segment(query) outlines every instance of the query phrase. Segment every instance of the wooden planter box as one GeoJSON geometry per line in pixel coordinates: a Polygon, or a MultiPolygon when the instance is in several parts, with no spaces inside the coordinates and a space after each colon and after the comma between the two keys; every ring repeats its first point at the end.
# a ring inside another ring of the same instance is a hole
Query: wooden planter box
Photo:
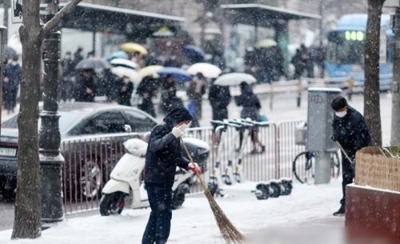
{"type": "MultiPolygon", "coordinates": [[[[347,186],[346,201],[346,211],[345,218],[347,244],[400,244],[400,160],[396,158],[390,158],[382,154],[381,150],[376,147],[367,147],[357,152],[356,159],[356,170],[355,183],[351,185],[347,186]]],[[[399,148],[392,148],[393,151],[399,148]]]]}
{"type": "Polygon", "coordinates": [[[347,244],[400,244],[400,193],[378,189],[356,186],[358,185],[349,185],[347,188],[346,205],[345,224],[347,244]]]}

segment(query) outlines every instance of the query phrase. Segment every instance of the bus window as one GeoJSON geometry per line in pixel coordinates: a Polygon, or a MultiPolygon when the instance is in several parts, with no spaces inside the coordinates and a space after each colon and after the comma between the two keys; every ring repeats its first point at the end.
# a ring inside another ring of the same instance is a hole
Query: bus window
{"type": "Polygon", "coordinates": [[[341,31],[339,32],[330,32],[336,34],[330,34],[328,38],[329,42],[328,44],[327,57],[327,61],[337,64],[358,64],[363,65],[364,59],[364,33],[359,31],[341,31]]]}

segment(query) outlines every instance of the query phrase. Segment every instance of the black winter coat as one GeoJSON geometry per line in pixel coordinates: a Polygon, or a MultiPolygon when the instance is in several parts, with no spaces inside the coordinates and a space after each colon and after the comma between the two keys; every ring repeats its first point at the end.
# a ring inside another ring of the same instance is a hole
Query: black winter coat
{"type": "Polygon", "coordinates": [[[335,115],[332,125],[333,127],[333,134],[332,139],[339,142],[342,146],[350,158],[353,160],[355,159],[356,152],[362,148],[371,145],[371,140],[370,135],[366,124],[364,119],[362,115],[352,107],[348,107],[348,111],[346,115],[342,118],[335,115]]]}
{"type": "Polygon", "coordinates": [[[176,165],[187,170],[190,161],[183,157],[183,150],[179,139],[174,136],[171,132],[173,127],[168,121],[153,128],[150,136],[146,155],[145,174],[145,184],[153,184],[162,185],[168,187],[172,187],[174,180],[176,169],[176,165]]]}
{"type": "Polygon", "coordinates": [[[78,102],[94,102],[94,100],[96,93],[96,85],[93,77],[85,77],[82,75],[80,75],[77,80],[76,95],[75,100],[78,102]],[[92,93],[87,93],[86,90],[88,88],[92,90],[92,93]]]}
{"type": "Polygon", "coordinates": [[[242,94],[239,96],[234,98],[237,106],[243,106],[243,108],[241,114],[241,118],[245,118],[243,119],[249,118],[253,120],[258,121],[259,119],[259,110],[261,109],[261,105],[259,100],[257,96],[249,89],[251,88],[247,88],[244,90],[242,90],[242,94]]]}

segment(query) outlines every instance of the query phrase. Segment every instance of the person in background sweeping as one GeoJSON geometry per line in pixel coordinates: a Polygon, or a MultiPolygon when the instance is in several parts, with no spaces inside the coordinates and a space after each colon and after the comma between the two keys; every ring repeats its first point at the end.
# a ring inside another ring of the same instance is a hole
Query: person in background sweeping
{"type": "Polygon", "coordinates": [[[144,181],[147,192],[151,210],[150,216],[142,239],[142,244],[166,244],[170,233],[172,213],[172,186],[174,182],[176,169],[177,166],[190,170],[197,174],[202,173],[196,162],[190,162],[184,156],[183,148],[180,143],[180,139],[183,135],[185,130],[189,125],[193,118],[185,107],[173,108],[166,116],[163,123],[154,127],[150,135],[148,144],[144,175],[145,173],[144,181]]]}
{"type": "Polygon", "coordinates": [[[334,216],[342,216],[345,212],[346,185],[351,184],[353,181],[355,174],[354,168],[355,166],[355,160],[356,152],[362,148],[371,145],[371,140],[369,132],[363,116],[357,111],[355,109],[348,105],[347,101],[344,97],[340,96],[333,99],[331,103],[331,107],[335,112],[334,118],[332,123],[333,131],[332,140],[339,143],[347,155],[345,155],[342,151],[342,185],[343,197],[340,201],[341,206],[340,206],[339,210],[333,213],[334,216]],[[347,156],[351,159],[351,163],[347,157],[347,156]]]}

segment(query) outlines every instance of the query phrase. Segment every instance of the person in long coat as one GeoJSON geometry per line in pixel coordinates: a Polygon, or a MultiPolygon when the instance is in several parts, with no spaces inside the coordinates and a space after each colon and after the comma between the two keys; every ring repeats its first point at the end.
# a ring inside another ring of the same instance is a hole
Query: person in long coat
{"type": "Polygon", "coordinates": [[[161,93],[161,99],[160,108],[164,115],[168,114],[168,112],[175,108],[184,106],[183,105],[183,103],[181,99],[177,97],[177,91],[174,79],[173,79],[172,75],[168,74],[165,78],[162,84],[161,93]]]}
{"type": "MultiPolygon", "coordinates": [[[[245,82],[240,83],[241,95],[235,97],[235,101],[237,106],[242,106],[243,108],[241,112],[241,118],[246,119],[250,119],[254,121],[260,121],[260,113],[261,105],[259,100],[257,96],[253,92],[251,86],[245,82]]],[[[253,126],[251,130],[251,139],[253,143],[253,150],[250,152],[253,154],[259,153],[257,149],[258,144],[261,148],[260,154],[265,151],[265,147],[262,143],[258,137],[258,126],[253,126]]],[[[241,134],[240,146],[241,148],[243,137],[243,130],[241,134]]]]}
{"type": "Polygon", "coordinates": [[[132,82],[130,81],[128,77],[124,77],[118,81],[118,86],[117,84],[118,90],[118,95],[117,100],[118,104],[127,106],[131,106],[131,98],[133,91],[134,87],[132,82]]]}
{"type": "Polygon", "coordinates": [[[198,127],[200,126],[199,121],[202,117],[202,97],[205,93],[205,78],[202,73],[197,73],[189,85],[189,87],[187,91],[187,95],[190,101],[189,102],[189,110],[191,113],[193,117],[193,121],[191,125],[193,127],[198,127]]]}
{"type": "Polygon", "coordinates": [[[18,58],[19,57],[15,56],[10,63],[6,65],[4,70],[3,87],[3,96],[4,106],[8,113],[14,112],[15,106],[16,108],[17,95],[21,77],[22,73],[22,71],[21,67],[18,63],[18,58]]]}
{"type": "Polygon", "coordinates": [[[157,85],[157,81],[153,78],[148,76],[144,77],[142,81],[140,82],[136,91],[137,95],[141,96],[141,102],[142,103],[138,104],[138,108],[149,114],[154,117],[156,117],[156,115],[154,105],[152,98],[156,96],[157,85]]]}
{"type": "Polygon", "coordinates": [[[93,74],[93,70],[89,69],[84,69],[80,75],[78,76],[76,84],[76,88],[75,101],[80,102],[93,102],[95,101],[96,89],[96,84],[94,80],[93,74]]]}

